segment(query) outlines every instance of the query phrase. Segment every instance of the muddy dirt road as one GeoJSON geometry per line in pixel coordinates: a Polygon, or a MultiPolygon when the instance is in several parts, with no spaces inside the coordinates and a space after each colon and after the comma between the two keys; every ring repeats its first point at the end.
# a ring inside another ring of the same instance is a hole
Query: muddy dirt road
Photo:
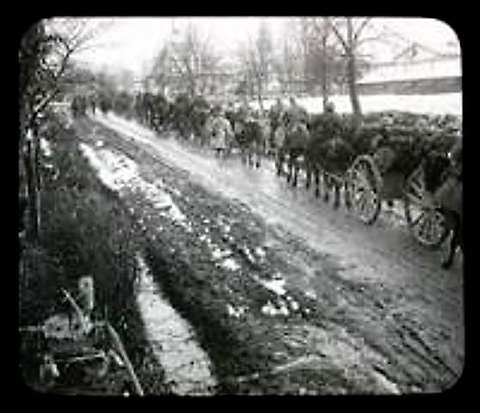
{"type": "MultiPolygon", "coordinates": [[[[185,147],[167,135],[158,136],[143,127],[116,117],[99,115],[91,122],[115,132],[123,142],[114,149],[121,152],[128,146],[128,154],[139,166],[148,159],[139,155],[141,150],[159,164],[167,167],[173,180],[188,173],[188,179],[227,204],[239,202],[262,222],[262,248],[275,252],[284,262],[282,288],[301,292],[319,308],[330,324],[321,328],[310,323],[292,325],[282,333],[291,348],[300,348],[296,363],[315,370],[315,364],[332,364],[350,384],[344,392],[402,393],[407,392],[437,392],[452,386],[462,373],[464,357],[463,290],[463,262],[459,258],[449,272],[440,269],[438,252],[429,251],[418,245],[400,219],[385,214],[372,226],[365,226],[343,208],[336,211],[303,188],[303,183],[296,189],[288,187],[284,179],[277,178],[268,162],[259,169],[250,169],[242,165],[238,159],[217,160],[209,152],[185,147]]],[[[195,208],[195,193],[188,193],[182,188],[182,199],[195,208]]],[[[152,179],[165,179],[161,173],[152,170],[152,179]]],[[[104,139],[99,131],[93,139],[104,139]]],[[[292,364],[290,357],[284,365],[292,364]]],[[[262,307],[263,314],[269,309],[262,307]]]]}

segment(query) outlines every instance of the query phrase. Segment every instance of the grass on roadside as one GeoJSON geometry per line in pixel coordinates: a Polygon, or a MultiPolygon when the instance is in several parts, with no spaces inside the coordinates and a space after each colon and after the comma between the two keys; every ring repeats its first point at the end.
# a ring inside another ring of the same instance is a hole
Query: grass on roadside
{"type": "Polygon", "coordinates": [[[103,186],[78,148],[74,129],[65,129],[56,119],[51,119],[49,127],[45,128],[45,136],[52,148],[53,155],[49,157],[42,155],[41,163],[42,187],[41,232],[38,242],[25,244],[20,265],[19,294],[19,325],[36,325],[58,310],[61,300],[60,287],[75,292],[78,278],[85,275],[94,276],[96,316],[103,319],[106,315],[120,335],[146,393],[163,394],[166,390],[163,381],[163,372],[154,360],[144,333],[144,328],[135,302],[134,285],[137,274],[135,255],[142,247],[142,241],[134,222],[116,195],[103,186]]]}

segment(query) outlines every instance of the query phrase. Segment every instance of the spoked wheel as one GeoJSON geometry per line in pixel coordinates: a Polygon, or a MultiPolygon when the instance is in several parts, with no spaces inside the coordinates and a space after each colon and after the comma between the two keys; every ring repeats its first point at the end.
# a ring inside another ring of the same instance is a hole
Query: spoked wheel
{"type": "Polygon", "coordinates": [[[345,196],[351,206],[351,210],[356,214],[361,221],[368,225],[373,224],[377,219],[381,209],[381,204],[380,191],[382,183],[380,174],[372,158],[368,154],[357,158],[347,173],[345,196]]]}
{"type": "Polygon", "coordinates": [[[405,216],[409,227],[416,240],[421,244],[432,249],[438,248],[445,240],[448,234],[448,230],[445,215],[431,205],[427,205],[423,167],[418,167],[407,180],[404,191],[404,202],[405,216]]]}

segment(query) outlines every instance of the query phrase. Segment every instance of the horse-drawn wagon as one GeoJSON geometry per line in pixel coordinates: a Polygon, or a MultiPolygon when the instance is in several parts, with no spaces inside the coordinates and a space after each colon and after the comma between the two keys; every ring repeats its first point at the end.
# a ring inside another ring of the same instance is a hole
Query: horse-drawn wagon
{"type": "Polygon", "coordinates": [[[403,210],[406,222],[414,236],[422,245],[433,248],[438,247],[445,239],[449,232],[444,213],[432,203],[431,195],[426,191],[425,172],[425,162],[434,157],[440,160],[437,164],[437,171],[440,181],[445,181],[449,165],[448,152],[459,137],[453,134],[432,130],[420,130],[410,127],[382,127],[381,130],[373,128],[369,131],[371,137],[373,132],[374,138],[370,140],[372,144],[369,151],[356,157],[345,175],[345,205],[351,208],[357,217],[366,224],[373,224],[381,212],[383,200],[393,205],[394,200],[400,200],[403,204],[403,210]]]}

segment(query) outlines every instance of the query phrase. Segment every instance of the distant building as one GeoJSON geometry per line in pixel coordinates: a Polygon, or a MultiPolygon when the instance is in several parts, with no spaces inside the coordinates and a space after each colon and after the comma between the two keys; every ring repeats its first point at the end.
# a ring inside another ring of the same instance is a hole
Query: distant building
{"type": "Polygon", "coordinates": [[[377,63],[372,66],[370,71],[366,73],[364,77],[357,82],[359,94],[428,94],[457,93],[462,91],[462,79],[461,60],[460,55],[452,55],[450,56],[440,56],[412,59],[404,61],[397,61],[377,63]]]}

